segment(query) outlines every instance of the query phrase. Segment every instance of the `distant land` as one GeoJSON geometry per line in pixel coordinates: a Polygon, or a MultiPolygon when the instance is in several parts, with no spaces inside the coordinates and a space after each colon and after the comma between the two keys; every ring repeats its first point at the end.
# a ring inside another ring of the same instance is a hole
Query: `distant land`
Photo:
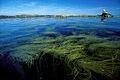
{"type": "MultiPolygon", "coordinates": [[[[103,17],[100,15],[66,15],[62,14],[58,15],[30,15],[24,14],[22,15],[16,15],[12,16],[8,15],[0,15],[0,18],[21,18],[34,17],[52,17],[61,18],[74,17],[103,17]]],[[[115,17],[120,17],[120,16],[112,16],[115,17]]]]}

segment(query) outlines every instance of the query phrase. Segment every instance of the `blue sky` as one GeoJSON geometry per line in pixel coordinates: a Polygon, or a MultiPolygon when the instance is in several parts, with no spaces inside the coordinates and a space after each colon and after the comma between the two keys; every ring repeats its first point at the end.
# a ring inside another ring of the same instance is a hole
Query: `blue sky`
{"type": "Polygon", "coordinates": [[[100,15],[102,13],[102,9],[105,9],[110,13],[114,15],[119,15],[120,17],[120,0],[0,0],[0,15],[14,15],[27,14],[31,14],[35,15],[33,14],[48,15],[58,14],[75,15],[100,15]]]}

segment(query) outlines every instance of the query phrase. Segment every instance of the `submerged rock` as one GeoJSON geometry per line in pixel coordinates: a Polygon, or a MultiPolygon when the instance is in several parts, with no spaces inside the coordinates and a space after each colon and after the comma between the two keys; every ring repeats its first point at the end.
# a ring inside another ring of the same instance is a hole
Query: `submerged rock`
{"type": "Polygon", "coordinates": [[[104,17],[112,17],[114,16],[110,14],[104,9],[103,8],[103,12],[101,16],[104,17]]]}

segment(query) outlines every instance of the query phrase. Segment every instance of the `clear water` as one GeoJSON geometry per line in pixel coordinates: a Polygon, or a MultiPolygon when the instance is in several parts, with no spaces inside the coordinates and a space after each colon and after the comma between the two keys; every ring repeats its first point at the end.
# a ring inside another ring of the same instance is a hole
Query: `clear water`
{"type": "MultiPolygon", "coordinates": [[[[88,55],[94,57],[98,57],[104,59],[110,59],[117,56],[117,61],[120,61],[120,18],[110,18],[90,17],[72,17],[60,19],[61,18],[52,18],[39,17],[35,17],[31,18],[1,18],[0,21],[0,67],[1,69],[1,64],[4,69],[8,68],[8,63],[10,67],[9,68],[14,70],[9,63],[10,62],[21,75],[22,73],[22,77],[26,76],[25,75],[21,65],[23,64],[20,62],[27,63],[29,67],[30,65],[34,63],[34,59],[36,58],[36,54],[38,54],[40,50],[55,49],[55,47],[57,47],[56,49],[61,50],[62,49],[66,51],[71,46],[73,46],[73,48],[79,48],[79,46],[83,46],[83,51],[88,55]],[[12,58],[9,57],[13,57],[13,58],[12,58]],[[14,62],[13,59],[14,58],[14,62]]],[[[11,74],[10,72],[8,75],[11,74]]],[[[107,73],[108,72],[104,73],[107,74],[107,73]]],[[[70,49],[73,50],[75,49],[70,49]]]]}
{"type": "Polygon", "coordinates": [[[30,41],[34,41],[32,40],[39,36],[43,36],[43,33],[46,32],[56,32],[61,35],[66,36],[74,35],[74,34],[72,33],[76,33],[75,35],[80,35],[78,34],[92,35],[97,36],[103,38],[111,38],[112,41],[116,41],[116,39],[114,39],[114,37],[117,37],[117,42],[118,41],[120,41],[120,18],[109,18],[102,20],[101,18],[97,17],[93,18],[85,17],[86,18],[78,17],[73,17],[61,19],[57,18],[50,18],[35,17],[31,18],[8,18],[0,19],[0,54],[4,54],[8,51],[22,45],[29,44],[30,41]],[[112,38],[113,36],[113,39],[112,38]]]}

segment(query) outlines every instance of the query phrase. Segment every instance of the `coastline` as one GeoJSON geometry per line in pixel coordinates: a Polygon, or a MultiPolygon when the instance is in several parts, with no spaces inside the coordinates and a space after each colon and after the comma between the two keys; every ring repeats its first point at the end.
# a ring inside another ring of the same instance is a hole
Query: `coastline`
{"type": "MultiPolygon", "coordinates": [[[[14,16],[6,15],[0,15],[0,18],[21,18],[34,17],[48,17],[61,18],[74,17],[103,17],[100,15],[12,15],[14,16]]],[[[120,17],[120,16],[112,16],[115,17],[120,17]]]]}

